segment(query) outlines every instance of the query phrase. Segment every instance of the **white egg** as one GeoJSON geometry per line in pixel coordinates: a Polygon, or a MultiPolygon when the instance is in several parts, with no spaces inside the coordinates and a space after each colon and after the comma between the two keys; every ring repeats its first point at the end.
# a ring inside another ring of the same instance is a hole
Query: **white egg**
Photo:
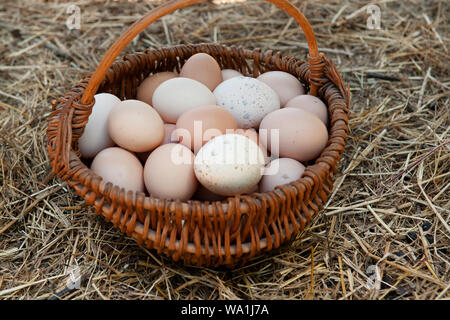
{"type": "Polygon", "coordinates": [[[264,117],[267,114],[280,108],[280,100],[276,92],[266,84],[256,79],[248,77],[241,76],[229,79],[219,84],[214,91],[217,101],[217,105],[226,109],[231,113],[238,123],[239,127],[244,128],[256,128],[264,117]]]}
{"type": "Polygon", "coordinates": [[[108,132],[107,122],[110,112],[121,100],[117,97],[108,93],[101,93],[94,96],[95,102],[82,136],[78,140],[81,155],[87,158],[91,158],[104,149],[115,145],[108,132]]]}
{"type": "Polygon", "coordinates": [[[203,84],[198,81],[192,79],[181,77],[177,77],[164,82],[156,88],[152,98],[153,106],[158,112],[165,122],[174,124],[180,115],[193,108],[204,105],[216,105],[216,99],[213,93],[203,84]]]}
{"type": "Polygon", "coordinates": [[[214,138],[208,142],[200,149],[195,158],[194,163],[194,168],[195,174],[200,183],[209,190],[217,194],[228,196],[233,195],[246,193],[254,188],[261,178],[264,170],[264,156],[260,148],[255,142],[241,134],[225,134],[214,138]]]}

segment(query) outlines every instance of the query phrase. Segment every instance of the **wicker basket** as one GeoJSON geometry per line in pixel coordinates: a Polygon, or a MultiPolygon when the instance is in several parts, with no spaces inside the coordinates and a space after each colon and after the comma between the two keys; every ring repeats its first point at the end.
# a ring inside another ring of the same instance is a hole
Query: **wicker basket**
{"type": "Polygon", "coordinates": [[[348,130],[348,117],[350,102],[349,91],[331,61],[318,52],[316,41],[311,27],[301,12],[286,0],[267,0],[282,9],[294,18],[303,29],[309,46],[308,62],[270,51],[263,53],[259,49],[251,50],[214,44],[182,45],[126,55],[121,61],[114,61],[127,44],[146,27],[159,18],[176,10],[205,0],[173,0],[153,10],[131,26],[111,47],[93,74],[88,76],[70,90],[64,97],[53,103],[47,131],[49,155],[54,172],[65,181],[90,205],[94,206],[96,212],[142,245],[188,264],[211,266],[225,265],[230,267],[241,264],[262,253],[279,247],[282,243],[294,238],[321,209],[332,189],[334,176],[344,148],[348,130]],[[313,164],[307,166],[303,178],[270,192],[231,197],[221,202],[175,201],[150,197],[141,192],[126,191],[118,186],[106,183],[80,160],[78,142],[93,107],[95,93],[109,92],[123,99],[135,98],[138,85],[152,72],[178,70],[189,57],[198,52],[207,53],[214,57],[222,68],[236,69],[245,75],[256,77],[261,73],[270,70],[281,70],[296,76],[312,94],[318,96],[327,104],[329,113],[329,138],[327,146],[313,164]]]}

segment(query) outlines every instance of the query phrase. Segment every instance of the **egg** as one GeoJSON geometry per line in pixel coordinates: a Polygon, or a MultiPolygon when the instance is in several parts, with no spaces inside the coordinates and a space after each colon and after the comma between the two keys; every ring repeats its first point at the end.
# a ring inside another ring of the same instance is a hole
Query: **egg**
{"type": "Polygon", "coordinates": [[[189,200],[196,191],[198,182],[195,176],[193,166],[194,156],[190,149],[181,144],[170,143],[160,146],[152,152],[145,163],[144,172],[144,181],[148,192],[153,196],[158,198],[185,201],[189,200]]]}
{"type": "Polygon", "coordinates": [[[177,121],[175,134],[180,142],[181,143],[197,153],[200,148],[208,141],[214,137],[220,135],[225,134],[227,130],[234,130],[238,128],[236,120],[233,117],[226,109],[213,105],[204,105],[187,111],[180,116],[177,121]]]}
{"type": "Polygon", "coordinates": [[[274,190],[276,186],[284,185],[299,179],[302,175],[305,169],[304,165],[298,161],[288,158],[280,158],[272,161],[270,163],[265,169],[264,174],[259,184],[259,188],[260,192],[266,192],[274,190]]]}
{"type": "Polygon", "coordinates": [[[194,166],[194,172],[199,182],[208,189],[216,194],[228,196],[246,193],[252,189],[260,180],[263,172],[264,164],[264,157],[261,150],[257,144],[243,135],[237,134],[226,134],[214,138],[205,144],[199,151],[195,157],[194,166]]]}
{"type": "Polygon", "coordinates": [[[108,120],[108,130],[112,139],[117,145],[130,151],[139,152],[144,152],[149,151],[160,145],[164,137],[164,124],[161,118],[154,108],[144,102],[136,100],[125,100],[116,105],[110,113],[108,120]]]}
{"type": "Polygon", "coordinates": [[[222,77],[224,82],[225,81],[232,78],[236,77],[243,76],[240,72],[233,69],[224,69],[220,72],[222,72],[222,77]]]}
{"type": "Polygon", "coordinates": [[[221,69],[219,65],[215,59],[211,56],[205,53],[197,53],[190,57],[184,64],[180,71],[180,77],[188,78],[199,81],[206,86],[212,91],[216,88],[218,84],[222,82],[222,74],[221,69]]]}
{"type": "Polygon", "coordinates": [[[293,98],[286,103],[285,108],[289,108],[290,107],[294,108],[298,108],[311,113],[315,115],[326,125],[328,124],[328,111],[326,105],[317,97],[309,95],[300,95],[293,98]]]}
{"type": "MultiPolygon", "coordinates": [[[[171,143],[178,143],[178,140],[174,132],[176,128],[177,127],[173,124],[164,124],[164,132],[165,130],[163,142],[162,140],[161,145],[171,143]]],[[[136,153],[137,157],[145,164],[145,163],[148,158],[148,157],[152,151],[148,151],[146,152],[140,152],[136,153]]]]}
{"type": "Polygon", "coordinates": [[[259,130],[260,138],[263,131],[267,138],[265,139],[260,139],[261,143],[270,151],[280,157],[285,157],[294,159],[300,161],[308,161],[316,158],[320,154],[327,144],[328,138],[328,133],[326,128],[322,121],[314,115],[306,111],[296,108],[283,108],[267,115],[261,122],[259,130]]]}
{"type": "Polygon", "coordinates": [[[166,122],[175,124],[179,116],[185,112],[193,108],[204,105],[216,105],[216,99],[213,93],[203,84],[195,80],[182,77],[177,77],[163,82],[155,91],[153,97],[153,106],[159,113],[166,122]]]}
{"type": "Polygon", "coordinates": [[[256,128],[264,117],[267,114],[280,108],[280,101],[276,92],[263,82],[253,78],[240,76],[232,78],[223,82],[214,90],[214,94],[217,100],[217,105],[226,109],[232,114],[241,128],[256,128]]]}
{"type": "Polygon", "coordinates": [[[263,82],[276,91],[280,99],[281,108],[289,101],[289,100],[298,95],[301,95],[305,93],[304,89],[301,83],[297,78],[290,74],[286,72],[280,71],[271,71],[263,73],[257,79],[263,82]]]}
{"type": "Polygon", "coordinates": [[[78,141],[80,151],[83,157],[90,158],[94,157],[97,153],[106,148],[114,146],[114,142],[108,133],[107,122],[110,112],[121,100],[117,97],[108,93],[95,94],[94,98],[95,102],[87,123],[81,136],[78,141]]]}
{"type": "Polygon", "coordinates": [[[144,192],[143,166],[134,154],[118,147],[111,147],[103,150],[96,155],[91,165],[91,170],[103,178],[104,181],[111,183],[127,190],[144,192]]]}
{"type": "Polygon", "coordinates": [[[174,78],[178,77],[178,74],[174,72],[160,72],[149,76],[140,84],[137,90],[137,95],[136,99],[144,102],[152,106],[154,105],[152,99],[154,92],[159,85],[165,81],[174,78]]]}

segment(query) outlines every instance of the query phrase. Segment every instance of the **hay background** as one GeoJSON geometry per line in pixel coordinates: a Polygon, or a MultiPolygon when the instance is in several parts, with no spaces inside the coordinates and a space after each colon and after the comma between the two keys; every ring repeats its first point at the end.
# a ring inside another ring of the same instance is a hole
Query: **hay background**
{"type": "MultiPolygon", "coordinates": [[[[448,1],[378,1],[381,11],[381,30],[366,30],[366,10],[351,15],[369,1],[313,0],[294,1],[314,26],[320,49],[332,59],[351,88],[352,96],[351,132],[330,202],[302,237],[274,252],[253,260],[245,266],[234,270],[187,267],[141,248],[95,214],[66,184],[51,176],[45,144],[45,133],[51,100],[60,97],[87,72],[92,72],[107,49],[124,29],[155,5],[149,2],[132,3],[124,1],[77,1],[82,13],[81,30],[68,30],[65,25],[69,2],[5,0],[0,3],[0,299],[39,299],[60,296],[67,299],[449,299],[449,167],[449,104],[448,1]],[[66,289],[69,265],[78,265],[83,276],[80,289],[66,289]],[[382,282],[379,289],[368,289],[366,285],[374,275],[371,264],[380,267],[382,282]]],[[[222,43],[277,50],[304,58],[306,53],[304,37],[295,23],[273,5],[252,0],[244,3],[217,7],[211,4],[197,5],[175,13],[154,24],[127,48],[128,52],[180,43],[217,41],[222,43]]]]}

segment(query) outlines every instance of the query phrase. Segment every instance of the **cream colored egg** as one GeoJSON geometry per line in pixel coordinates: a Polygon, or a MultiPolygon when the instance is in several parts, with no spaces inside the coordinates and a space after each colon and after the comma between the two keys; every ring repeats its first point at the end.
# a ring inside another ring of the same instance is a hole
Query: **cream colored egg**
{"type": "Polygon", "coordinates": [[[91,168],[97,175],[101,176],[104,180],[127,190],[130,190],[144,192],[143,166],[134,154],[118,147],[110,147],[112,148],[107,148],[98,153],[91,164],[91,168]]]}
{"type": "Polygon", "coordinates": [[[108,130],[111,137],[117,145],[130,151],[139,152],[145,152],[153,149],[160,145],[164,138],[164,124],[161,118],[154,108],[144,102],[136,100],[126,100],[121,102],[112,110],[108,119],[108,130]]]}
{"type": "Polygon", "coordinates": [[[276,186],[284,185],[299,179],[302,175],[305,169],[304,165],[298,161],[288,158],[280,158],[272,161],[270,163],[265,169],[264,174],[260,182],[259,187],[260,192],[266,192],[274,190],[276,186]]]}
{"type": "Polygon", "coordinates": [[[232,78],[236,77],[243,76],[240,72],[233,69],[223,69],[222,71],[222,75],[223,81],[225,81],[232,78]]]}
{"type": "MultiPolygon", "coordinates": [[[[165,133],[163,141],[162,140],[161,145],[171,143],[178,143],[178,140],[176,135],[174,132],[176,128],[177,127],[173,124],[164,124],[164,129],[165,133]]],[[[137,152],[136,154],[137,156],[141,161],[144,165],[149,156],[152,151],[151,149],[151,151],[143,152],[137,152]]]]}
{"type": "Polygon", "coordinates": [[[217,105],[227,109],[233,116],[236,120],[240,128],[257,128],[263,117],[269,113],[280,108],[280,101],[276,92],[264,83],[253,78],[241,76],[232,78],[223,82],[213,91],[217,99],[217,105]]]}
{"type": "Polygon", "coordinates": [[[95,94],[94,98],[95,102],[82,135],[78,141],[80,151],[83,157],[90,158],[94,157],[97,153],[106,148],[114,146],[114,142],[109,135],[107,125],[108,118],[111,111],[121,100],[117,97],[108,93],[95,94]]]}
{"type": "Polygon", "coordinates": [[[178,74],[174,72],[160,72],[151,75],[145,79],[139,86],[137,90],[137,99],[146,103],[153,106],[152,98],[155,90],[162,83],[167,80],[178,77],[178,74]]]}
{"type": "Polygon", "coordinates": [[[159,113],[166,122],[175,124],[180,115],[193,108],[203,105],[216,105],[216,99],[213,93],[203,84],[195,80],[181,77],[177,77],[163,82],[155,91],[153,95],[153,106],[159,113]]]}
{"type": "Polygon", "coordinates": [[[260,180],[263,172],[264,164],[264,157],[262,151],[256,143],[243,135],[237,134],[226,134],[214,138],[207,143],[200,149],[195,158],[194,165],[195,174],[200,183],[208,189],[216,194],[229,196],[246,193],[252,189],[260,180]]]}
{"type": "Polygon", "coordinates": [[[153,151],[148,158],[145,164],[144,171],[144,177],[145,185],[150,195],[158,198],[185,201],[189,200],[196,191],[198,182],[195,176],[193,166],[194,156],[190,149],[181,144],[170,143],[162,145],[153,151]]]}
{"type": "Polygon", "coordinates": [[[291,99],[296,96],[304,94],[304,89],[301,83],[297,78],[290,74],[286,72],[280,71],[271,71],[263,73],[257,79],[263,82],[276,91],[279,96],[280,100],[281,106],[282,107],[291,99]]]}

